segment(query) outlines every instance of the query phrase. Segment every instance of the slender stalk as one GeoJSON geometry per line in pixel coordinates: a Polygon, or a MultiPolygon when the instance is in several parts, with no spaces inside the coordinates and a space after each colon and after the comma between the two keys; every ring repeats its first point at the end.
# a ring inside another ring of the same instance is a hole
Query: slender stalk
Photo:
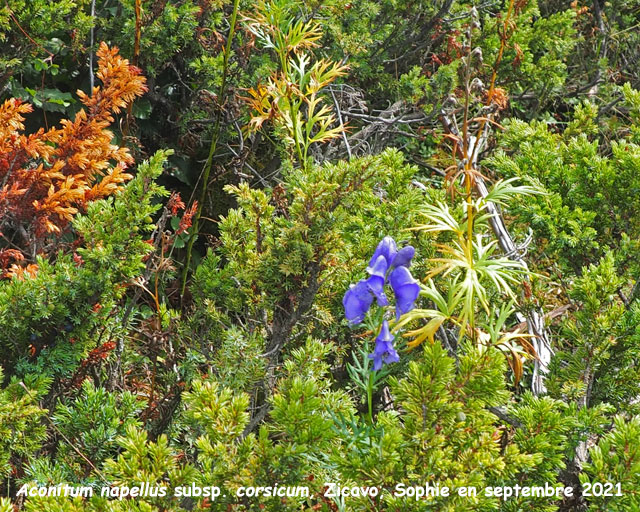
{"type": "Polygon", "coordinates": [[[142,23],[142,11],[141,0],[135,0],[135,33],[134,44],[133,65],[136,66],[138,65],[140,50],[141,31],[142,23]]]}
{"type": "Polygon", "coordinates": [[[93,47],[94,43],[95,18],[95,0],[92,0],[91,5],[91,10],[90,14],[91,18],[90,39],[89,54],[89,71],[90,91],[90,95],[94,94],[93,93],[94,83],[95,82],[93,69],[94,53],[93,47]]]}
{"type": "Polygon", "coordinates": [[[300,108],[299,104],[298,107],[292,110],[292,119],[293,129],[294,143],[301,168],[306,169],[306,145],[304,153],[301,148],[303,142],[299,140],[298,129],[300,121],[299,114],[300,108]]]}
{"type": "Polygon", "coordinates": [[[223,58],[223,71],[221,83],[218,96],[219,106],[216,116],[215,124],[208,156],[203,171],[201,189],[196,212],[194,216],[189,238],[187,245],[187,253],[183,270],[181,290],[181,297],[184,297],[192,254],[193,246],[199,230],[199,223],[202,213],[207,191],[209,178],[211,172],[212,164],[220,134],[224,100],[226,92],[228,73],[229,75],[229,61],[233,39],[235,34],[236,23],[240,0],[234,0],[229,32],[223,58]]]}
{"type": "MultiPolygon", "coordinates": [[[[142,20],[142,0],[135,0],[134,10],[135,18],[134,48],[132,59],[132,64],[137,67],[139,63],[142,20]]],[[[123,135],[128,135],[130,127],[130,122],[132,118],[133,101],[127,106],[127,112],[126,121],[123,127],[123,135]]],[[[95,0],[94,0],[92,6],[95,4],[95,0]]]]}
{"type": "Polygon", "coordinates": [[[368,414],[369,423],[373,425],[372,403],[373,399],[373,372],[369,372],[369,377],[367,391],[368,414]]]}
{"type": "MultiPolygon", "coordinates": [[[[466,247],[466,255],[469,267],[474,268],[473,251],[473,229],[474,219],[473,196],[473,165],[471,157],[469,154],[469,121],[470,99],[471,95],[470,84],[472,67],[471,60],[472,35],[470,27],[468,38],[467,67],[465,81],[465,94],[464,115],[462,128],[463,144],[463,159],[465,183],[465,197],[467,218],[466,247]]],[[[475,341],[475,325],[474,310],[473,306],[469,312],[469,321],[472,340],[475,341]]],[[[470,293],[473,293],[473,288],[470,293]]]]}
{"type": "MultiPolygon", "coordinates": [[[[514,13],[514,0],[510,0],[504,22],[502,32],[498,31],[500,38],[500,47],[493,66],[489,87],[487,94],[488,101],[491,102],[495,91],[495,85],[499,66],[502,60],[505,48],[506,48],[507,42],[511,35],[507,33],[508,28],[512,21],[512,17],[514,13]]],[[[469,162],[474,160],[479,149],[479,141],[487,123],[486,119],[482,119],[479,124],[474,144],[469,158],[469,162]]]]}
{"type": "MultiPolygon", "coordinates": [[[[464,115],[462,129],[462,156],[464,160],[465,186],[467,221],[466,255],[471,268],[473,264],[473,224],[474,220],[473,193],[475,179],[473,176],[476,154],[479,149],[480,136],[485,128],[486,120],[481,120],[479,126],[477,135],[471,145],[469,136],[470,126],[469,112],[470,104],[470,82],[472,65],[471,60],[472,37],[470,29],[468,41],[467,66],[465,81],[465,96],[464,115]]],[[[498,29],[500,37],[500,47],[492,71],[488,93],[489,102],[491,101],[495,90],[495,84],[499,65],[502,60],[509,36],[508,31],[514,11],[514,0],[510,0],[502,31],[498,29]]],[[[474,313],[472,309],[469,313],[469,322],[471,329],[471,337],[475,340],[474,313]]]]}

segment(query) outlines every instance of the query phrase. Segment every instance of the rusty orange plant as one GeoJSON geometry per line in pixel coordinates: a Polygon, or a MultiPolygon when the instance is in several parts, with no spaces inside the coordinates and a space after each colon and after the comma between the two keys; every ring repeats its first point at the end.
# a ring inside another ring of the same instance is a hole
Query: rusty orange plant
{"type": "Polygon", "coordinates": [[[98,70],[96,75],[103,84],[93,88],[90,95],[78,90],[77,95],[84,106],[72,120],[62,120],[61,126],[25,135],[24,116],[33,110],[32,106],[17,99],[9,99],[0,106],[0,270],[5,275],[21,274],[21,262],[33,264],[34,256],[55,250],[55,239],[66,231],[75,213],[85,210],[89,202],[111,195],[132,177],[126,170],[134,161],[127,148],[113,143],[113,133],[108,129],[118,114],[146,91],[145,80],[138,69],[118,54],[118,50],[101,43],[98,53],[98,70]]]}

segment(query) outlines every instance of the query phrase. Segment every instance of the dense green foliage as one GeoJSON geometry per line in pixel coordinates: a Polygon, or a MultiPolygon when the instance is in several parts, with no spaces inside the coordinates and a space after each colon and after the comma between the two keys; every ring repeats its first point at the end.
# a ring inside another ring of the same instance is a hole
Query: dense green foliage
{"type": "Polygon", "coordinates": [[[0,5],[0,133],[8,133],[0,151],[0,512],[142,512],[191,510],[348,511],[640,511],[640,145],[639,4],[634,0],[584,4],[538,0],[497,2],[378,0],[7,0],[0,5]],[[66,226],[30,236],[17,220],[20,202],[36,185],[49,200],[56,195],[53,178],[73,184],[80,174],[58,166],[49,158],[62,142],[49,129],[95,113],[90,87],[103,81],[95,54],[103,40],[145,75],[147,94],[128,105],[145,85],[127,95],[123,77],[138,77],[136,69],[120,62],[107,117],[92,124],[92,134],[70,132],[62,156],[82,170],[91,167],[72,207],[59,207],[66,226]],[[569,495],[501,497],[486,489],[566,486],[569,495]],[[92,495],[60,497],[26,495],[26,489],[60,484],[84,487],[92,495]],[[394,494],[397,485],[448,487],[453,492],[421,499],[394,494]],[[400,250],[416,249],[404,264],[378,255],[384,237],[400,250]],[[247,496],[248,487],[307,488],[308,494],[247,496]],[[165,491],[125,496],[101,492],[144,485],[165,491]],[[328,493],[329,483],[377,491],[349,496],[328,493]],[[99,175],[118,178],[103,195],[91,195],[99,175]],[[363,321],[347,322],[349,306],[362,313],[363,321]],[[32,171],[42,173],[42,183],[25,185],[32,171]],[[410,301],[400,285],[420,291],[410,301]],[[476,487],[477,495],[459,495],[462,487],[476,487]],[[193,494],[215,485],[218,495],[193,494]]]}

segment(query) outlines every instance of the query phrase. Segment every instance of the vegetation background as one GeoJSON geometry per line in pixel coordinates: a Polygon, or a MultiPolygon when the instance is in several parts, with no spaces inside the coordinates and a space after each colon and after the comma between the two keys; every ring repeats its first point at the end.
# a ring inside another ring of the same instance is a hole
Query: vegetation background
{"type": "Polygon", "coordinates": [[[477,2],[447,0],[1,0],[0,19],[0,512],[232,510],[403,511],[640,511],[640,4],[635,0],[492,0],[477,2]],[[134,486],[139,484],[220,486],[225,498],[27,498],[17,491],[24,485],[134,486]],[[397,498],[390,492],[398,483],[458,487],[560,485],[574,487],[571,499],[440,496],[426,501],[397,498]],[[310,497],[237,497],[237,488],[278,484],[310,487],[310,497]],[[325,481],[384,489],[377,497],[325,498],[325,481]],[[608,496],[587,483],[620,483],[608,496]]]}

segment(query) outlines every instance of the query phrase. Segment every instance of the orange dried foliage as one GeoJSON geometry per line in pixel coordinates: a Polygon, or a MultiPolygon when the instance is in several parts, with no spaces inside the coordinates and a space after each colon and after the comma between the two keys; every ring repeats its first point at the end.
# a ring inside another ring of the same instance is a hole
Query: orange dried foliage
{"type": "Polygon", "coordinates": [[[504,110],[508,105],[508,100],[509,100],[507,92],[501,88],[495,87],[487,92],[486,96],[486,104],[493,104],[497,106],[499,110],[504,110]]]}
{"type": "Polygon", "coordinates": [[[109,341],[90,351],[86,359],[82,361],[79,368],[71,379],[71,386],[76,388],[80,387],[91,369],[96,367],[109,356],[109,355],[116,347],[116,343],[112,341],[109,341]]]}
{"type": "Polygon", "coordinates": [[[193,218],[197,210],[197,206],[198,202],[195,200],[191,207],[187,210],[185,212],[179,223],[178,229],[177,229],[175,234],[179,235],[187,231],[191,227],[193,218]]]}
{"type": "Polygon", "coordinates": [[[94,87],[91,96],[81,91],[76,92],[84,107],[76,115],[74,120],[62,120],[60,128],[42,129],[30,135],[24,135],[24,116],[33,110],[31,106],[16,99],[9,99],[0,106],[0,237],[0,269],[5,270],[24,260],[24,256],[40,253],[47,238],[62,233],[77,211],[84,211],[88,202],[111,195],[132,177],[125,169],[134,162],[128,148],[112,144],[113,134],[107,129],[114,121],[113,115],[119,113],[146,91],[145,79],[139,70],[118,54],[118,50],[101,43],[98,53],[98,77],[103,85],[94,87]],[[3,244],[13,247],[13,252],[2,248],[3,244]]]}

